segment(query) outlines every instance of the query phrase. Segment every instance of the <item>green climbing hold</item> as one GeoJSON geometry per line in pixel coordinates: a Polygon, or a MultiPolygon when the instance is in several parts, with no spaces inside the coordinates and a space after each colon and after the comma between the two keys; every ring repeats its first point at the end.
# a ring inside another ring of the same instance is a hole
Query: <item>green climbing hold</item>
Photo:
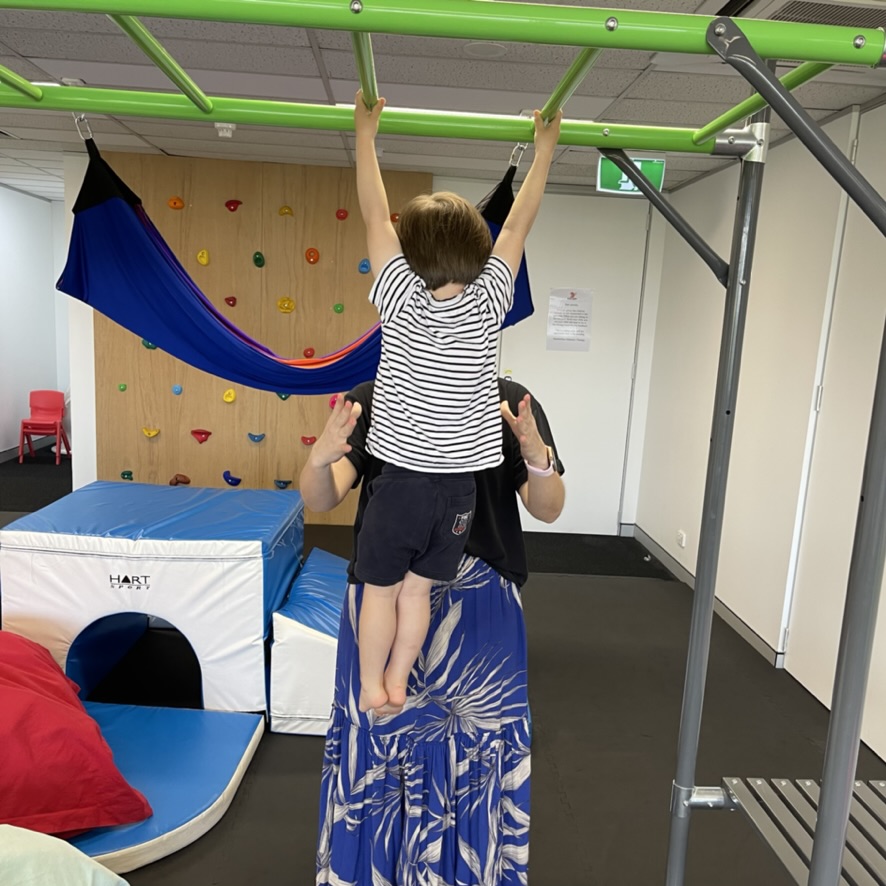
{"type": "Polygon", "coordinates": [[[157,346],[145,339],[141,339],[141,343],[145,348],[150,350],[157,349],[157,346]]]}
{"type": "Polygon", "coordinates": [[[282,393],[278,392],[277,395],[280,399],[284,401],[288,399],[291,395],[288,393],[282,393]]]}
{"type": "Polygon", "coordinates": [[[124,383],[120,383],[118,386],[118,390],[124,393],[127,389],[127,385],[124,383]]]}
{"type": "Polygon", "coordinates": [[[133,472],[130,470],[123,470],[120,475],[122,480],[133,481],[133,472]]]}
{"type": "Polygon", "coordinates": [[[262,252],[256,251],[253,256],[253,262],[255,266],[259,268],[264,267],[265,263],[265,258],[262,252]]]}
{"type": "Polygon", "coordinates": [[[344,310],[344,305],[341,303],[336,303],[333,308],[335,312],[339,314],[343,312],[344,310]]]}

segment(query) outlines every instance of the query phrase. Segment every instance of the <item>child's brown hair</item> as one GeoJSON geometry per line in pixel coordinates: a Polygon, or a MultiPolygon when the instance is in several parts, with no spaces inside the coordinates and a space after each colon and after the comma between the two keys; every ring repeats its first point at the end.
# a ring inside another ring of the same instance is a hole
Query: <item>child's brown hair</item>
{"type": "Polygon", "coordinates": [[[459,195],[449,192],[437,192],[430,195],[421,195],[411,200],[401,212],[397,228],[403,254],[410,266],[422,279],[429,290],[436,290],[449,283],[469,284],[479,276],[492,251],[492,239],[488,226],[476,208],[459,195]]]}

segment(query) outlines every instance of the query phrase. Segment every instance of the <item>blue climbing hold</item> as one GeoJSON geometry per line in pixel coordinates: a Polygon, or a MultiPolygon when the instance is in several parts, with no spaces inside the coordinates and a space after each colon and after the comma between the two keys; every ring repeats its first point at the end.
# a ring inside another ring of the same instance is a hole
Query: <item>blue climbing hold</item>
{"type": "Polygon", "coordinates": [[[258,434],[248,433],[248,437],[250,441],[257,443],[262,441],[266,436],[264,433],[258,434]]]}
{"type": "Polygon", "coordinates": [[[285,489],[292,484],[292,480],[286,480],[274,479],[275,486],[279,489],[285,489]]]}
{"type": "Polygon", "coordinates": [[[371,265],[369,259],[364,259],[359,262],[358,269],[361,274],[368,274],[371,269],[371,265]]]}
{"type": "Polygon", "coordinates": [[[179,395],[182,393],[183,389],[181,385],[177,384],[176,384],[172,386],[172,393],[175,395],[179,395]]]}
{"type": "Polygon", "coordinates": [[[231,475],[230,471],[225,470],[223,474],[223,477],[226,483],[231,486],[238,486],[241,482],[243,478],[236,477],[231,475]]]}

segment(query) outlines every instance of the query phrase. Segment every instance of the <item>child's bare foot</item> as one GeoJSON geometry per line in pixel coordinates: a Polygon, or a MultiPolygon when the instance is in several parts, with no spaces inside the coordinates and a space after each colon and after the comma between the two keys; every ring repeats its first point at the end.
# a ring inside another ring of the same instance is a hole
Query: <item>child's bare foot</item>
{"type": "Polygon", "coordinates": [[[388,696],[383,686],[376,688],[361,688],[358,704],[359,710],[365,713],[372,709],[378,709],[384,706],[388,703],[388,696]]]}
{"type": "Polygon", "coordinates": [[[399,714],[402,710],[402,706],[394,706],[389,702],[374,710],[377,716],[386,716],[399,714]]]}
{"type": "Polygon", "coordinates": [[[387,701],[390,706],[399,709],[405,705],[406,699],[406,687],[405,682],[401,683],[388,682],[386,679],[384,686],[387,697],[387,701]]]}

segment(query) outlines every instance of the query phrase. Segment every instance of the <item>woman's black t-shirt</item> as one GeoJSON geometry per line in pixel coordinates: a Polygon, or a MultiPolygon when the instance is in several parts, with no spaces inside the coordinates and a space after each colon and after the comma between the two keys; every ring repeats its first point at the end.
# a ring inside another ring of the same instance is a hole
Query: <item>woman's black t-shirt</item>
{"type": "MultiPolygon", "coordinates": [[[[476,488],[475,514],[465,550],[466,554],[480,558],[503,576],[521,586],[525,583],[528,573],[519,511],[518,490],[527,480],[528,475],[516,437],[503,419],[503,462],[497,467],[475,472],[476,488]]],[[[366,438],[371,418],[371,406],[374,382],[370,381],[357,386],[346,395],[348,399],[361,404],[362,413],[348,441],[352,448],[346,456],[358,471],[354,488],[362,482],[354,528],[356,542],[368,498],[368,485],[382,471],[383,463],[366,451],[366,438]]],[[[507,400],[514,415],[518,413],[518,404],[528,392],[526,388],[510,380],[498,379],[501,400],[507,400]]],[[[539,433],[546,444],[556,448],[551,430],[542,407],[533,396],[532,407],[539,433]]],[[[349,566],[349,581],[355,582],[353,556],[349,566]]],[[[557,456],[558,472],[563,475],[564,469],[557,456]]]]}

